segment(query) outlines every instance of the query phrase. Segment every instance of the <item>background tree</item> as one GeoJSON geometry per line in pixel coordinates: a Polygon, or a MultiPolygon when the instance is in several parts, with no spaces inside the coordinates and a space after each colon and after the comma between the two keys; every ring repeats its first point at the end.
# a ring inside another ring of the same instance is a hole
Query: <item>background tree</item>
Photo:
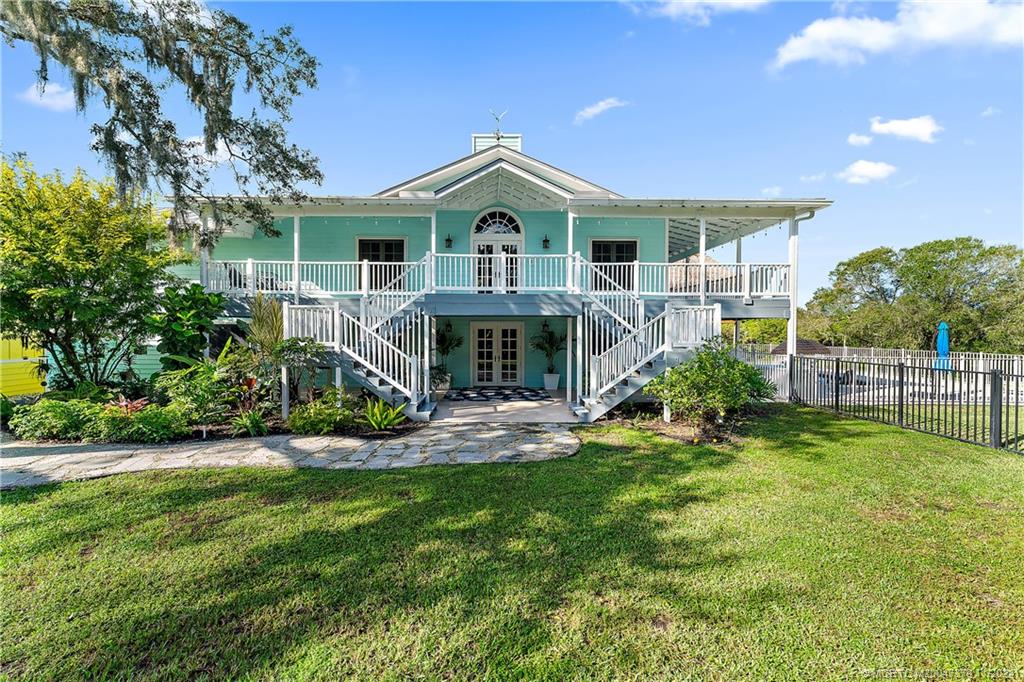
{"type": "Polygon", "coordinates": [[[68,183],[58,174],[40,177],[23,161],[12,165],[5,161],[0,164],[0,328],[5,335],[22,337],[47,351],[57,375],[68,383],[91,381],[97,384],[109,383],[122,362],[146,339],[146,317],[157,310],[158,288],[176,283],[166,267],[190,260],[186,254],[163,245],[164,222],[150,203],[134,195],[120,196],[112,184],[90,181],[79,171],[68,183]]]}
{"type": "Polygon", "coordinates": [[[306,88],[316,88],[317,60],[300,47],[288,26],[269,34],[257,33],[233,15],[195,0],[148,0],[139,3],[116,0],[5,0],[0,5],[0,32],[8,44],[24,42],[33,46],[39,57],[38,80],[41,89],[48,83],[50,62],[63,66],[69,73],[78,111],[84,111],[94,95],[100,95],[110,117],[92,126],[94,150],[111,166],[118,190],[125,195],[156,182],[174,201],[172,228],[185,230],[201,198],[209,202],[214,220],[212,232],[195,234],[201,244],[214,241],[227,222],[236,219],[250,220],[268,235],[276,235],[270,213],[259,197],[266,196],[272,204],[304,199],[301,183],[323,181],[315,156],[288,142],[285,128],[294,98],[306,88]],[[201,140],[182,133],[165,112],[179,89],[202,118],[201,140]],[[212,158],[224,162],[234,176],[236,198],[227,204],[211,190],[212,158]],[[235,113],[236,96],[244,94],[247,113],[235,113]]]}
{"type": "Polygon", "coordinates": [[[896,251],[886,248],[870,250],[839,264],[830,274],[830,286],[817,290],[806,310],[814,322],[800,332],[827,343],[845,343],[852,345],[930,349],[937,324],[944,320],[951,325],[953,350],[1021,353],[1024,348],[1024,251],[1012,245],[987,245],[977,238],[962,237],[932,241],[896,251]]]}

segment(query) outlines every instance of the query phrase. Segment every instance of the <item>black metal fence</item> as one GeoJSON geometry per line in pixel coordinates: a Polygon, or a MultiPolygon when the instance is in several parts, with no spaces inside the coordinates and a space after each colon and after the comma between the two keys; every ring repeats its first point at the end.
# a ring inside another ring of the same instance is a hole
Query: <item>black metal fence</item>
{"type": "MultiPolygon", "coordinates": [[[[788,358],[788,397],[780,391],[780,398],[849,415],[972,443],[1024,453],[1024,376],[1000,371],[969,371],[936,368],[929,363],[909,363],[820,356],[793,356],[788,358]]],[[[743,358],[756,367],[771,367],[772,378],[778,387],[778,361],[769,362],[755,353],[743,358]]]]}

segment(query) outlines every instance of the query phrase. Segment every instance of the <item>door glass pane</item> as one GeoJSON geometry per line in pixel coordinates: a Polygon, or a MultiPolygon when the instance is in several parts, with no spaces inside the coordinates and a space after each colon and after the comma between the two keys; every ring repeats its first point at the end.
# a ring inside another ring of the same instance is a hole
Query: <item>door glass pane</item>
{"type": "Polygon", "coordinates": [[[501,368],[501,382],[504,384],[518,384],[518,329],[515,327],[503,327],[501,330],[501,356],[500,360],[501,368]]]}
{"type": "Polygon", "coordinates": [[[494,350],[494,342],[493,329],[489,328],[481,328],[477,330],[476,347],[477,372],[476,381],[479,384],[494,384],[494,364],[493,360],[494,350]]]}

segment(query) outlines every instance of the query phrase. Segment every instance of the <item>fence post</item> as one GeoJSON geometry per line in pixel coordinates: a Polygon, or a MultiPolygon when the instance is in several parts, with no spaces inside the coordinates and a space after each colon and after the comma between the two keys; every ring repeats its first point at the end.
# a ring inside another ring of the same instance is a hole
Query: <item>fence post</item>
{"type": "Polygon", "coordinates": [[[905,363],[901,362],[898,365],[898,425],[903,428],[904,424],[904,409],[905,391],[904,387],[905,383],[905,363]]]}
{"type": "Polygon", "coordinates": [[[1000,448],[1002,444],[1002,373],[997,369],[990,372],[990,399],[989,404],[990,412],[989,416],[990,426],[990,443],[992,448],[1000,448]]]}
{"type": "Polygon", "coordinates": [[[833,383],[834,401],[834,409],[838,414],[840,403],[840,360],[837,356],[834,360],[834,379],[833,383]]]}

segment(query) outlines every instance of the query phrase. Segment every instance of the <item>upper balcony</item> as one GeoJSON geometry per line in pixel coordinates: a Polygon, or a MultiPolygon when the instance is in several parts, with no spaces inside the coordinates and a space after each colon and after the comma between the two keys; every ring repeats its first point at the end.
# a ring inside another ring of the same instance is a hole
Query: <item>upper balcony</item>
{"type": "Polygon", "coordinates": [[[209,291],[245,296],[260,293],[288,294],[315,298],[366,297],[436,293],[485,294],[538,294],[622,291],[643,298],[685,298],[697,300],[738,299],[747,302],[765,299],[789,299],[791,288],[790,265],[777,263],[655,263],[649,262],[593,263],[577,255],[484,255],[428,253],[423,259],[414,262],[239,260],[211,260],[201,270],[201,281],[209,291]]]}

